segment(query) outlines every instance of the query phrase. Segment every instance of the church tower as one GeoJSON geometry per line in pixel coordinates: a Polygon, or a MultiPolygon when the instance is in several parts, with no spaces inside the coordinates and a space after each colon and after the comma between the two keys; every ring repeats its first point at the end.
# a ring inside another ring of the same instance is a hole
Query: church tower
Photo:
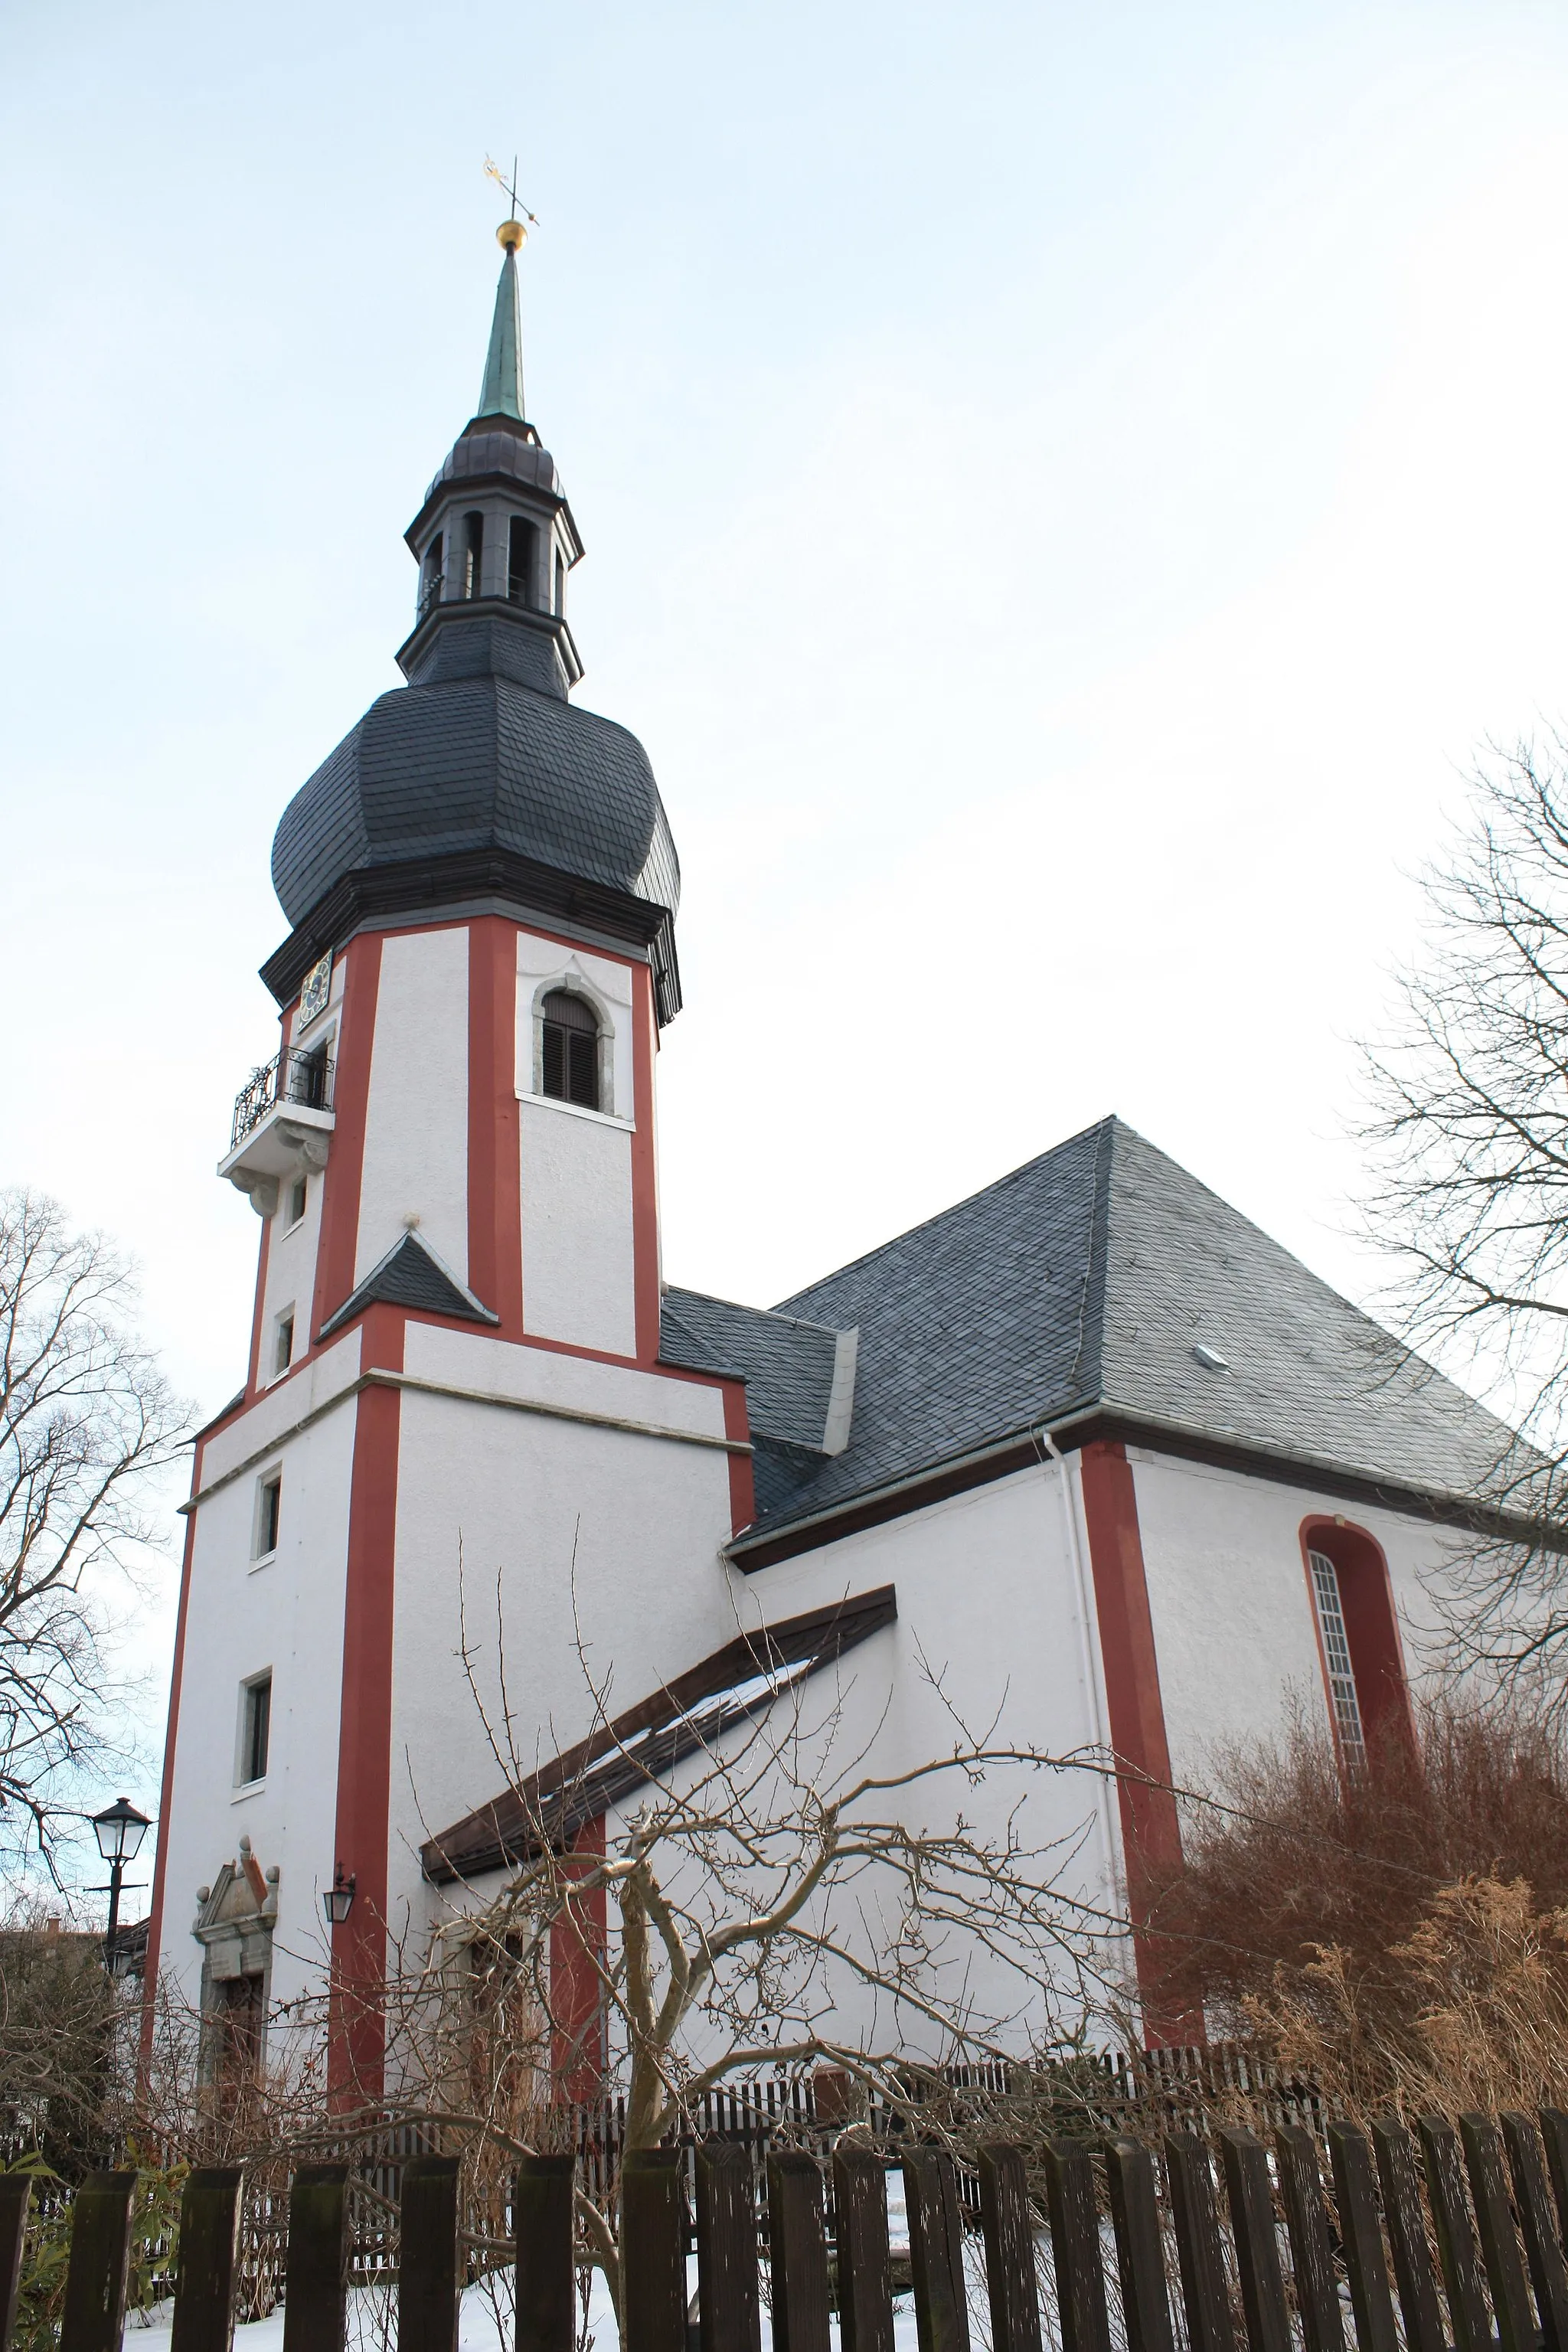
{"type": "MultiPolygon", "coordinates": [[[[753,1512],[742,1383],[662,1363],[654,1072],[660,1032],[679,1010],[677,853],[647,755],[631,733],[569,700],[584,672],[567,617],[567,582],[584,549],[553,461],[525,414],[515,220],[499,232],[505,251],[479,400],[405,534],[417,570],[414,627],[395,656],[406,683],[382,695],[283,810],[271,875],[290,930],[262,971],[280,1010],[279,1052],[241,1092],[219,1175],[247,1195],[261,1227],[245,1389],[198,1437],[186,1534],[151,1941],[164,1982],[202,2011],[213,2048],[256,2047],[270,2010],[333,1983],[370,1993],[398,1948],[421,1952],[437,1916],[417,1855],[429,1832],[491,1794],[500,1740],[524,1771],[585,1729],[602,1678],[630,1695],[721,1641],[734,1622],[720,1548],[753,1512]]],[[[373,2000],[349,2003],[336,2062],[374,2090],[381,2030],[373,2000]]]]}

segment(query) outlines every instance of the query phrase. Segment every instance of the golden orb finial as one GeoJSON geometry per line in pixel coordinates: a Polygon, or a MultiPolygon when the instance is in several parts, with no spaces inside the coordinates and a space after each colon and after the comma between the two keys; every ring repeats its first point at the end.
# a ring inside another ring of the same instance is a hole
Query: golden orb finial
{"type": "Polygon", "coordinates": [[[526,241],[527,231],[522,222],[514,217],[500,224],[496,232],[499,243],[509,252],[516,252],[526,241]]]}

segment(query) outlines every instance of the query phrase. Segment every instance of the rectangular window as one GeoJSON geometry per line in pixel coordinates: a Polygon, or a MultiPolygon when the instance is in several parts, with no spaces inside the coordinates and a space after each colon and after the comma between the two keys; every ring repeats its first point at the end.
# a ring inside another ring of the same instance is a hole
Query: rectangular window
{"type": "Polygon", "coordinates": [[[554,560],[554,611],[557,615],[563,615],[565,569],[563,555],[557,551],[554,560]]]}
{"type": "Polygon", "coordinates": [[[1365,1738],[1342,1601],[1338,1572],[1334,1563],[1320,1551],[1308,1551],[1316,1612],[1327,1669],[1331,1705],[1342,1751],[1347,1764],[1357,1767],[1365,1763],[1365,1738]]]}
{"type": "Polygon", "coordinates": [[[258,1491],[254,1558],[265,1558],[274,1552],[279,1540],[281,1472],[277,1470],[259,1481],[258,1491]]]}
{"type": "Polygon", "coordinates": [[[302,1223],[305,1214],[308,1196],[307,1180],[301,1177],[291,1184],[288,1197],[288,1223],[291,1227],[302,1223]]]}
{"type": "Polygon", "coordinates": [[[292,1360],[294,1341],[295,1318],[294,1309],[290,1307],[278,1318],[276,1328],[274,1373],[279,1375],[288,1370],[292,1360]]]}
{"type": "Polygon", "coordinates": [[[272,1676],[269,1671],[242,1685],[241,1754],[238,1778],[242,1786],[264,1780],[268,1769],[272,1689],[272,1676]]]}

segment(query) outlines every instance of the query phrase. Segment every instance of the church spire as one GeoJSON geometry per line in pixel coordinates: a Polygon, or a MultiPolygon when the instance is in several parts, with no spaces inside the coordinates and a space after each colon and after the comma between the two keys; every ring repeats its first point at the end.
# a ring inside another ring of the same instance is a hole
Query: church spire
{"type": "Polygon", "coordinates": [[[505,415],[521,422],[525,415],[523,387],[520,297],[516,256],[527,235],[522,224],[514,218],[503,223],[496,234],[506,251],[498,288],[480,395],[475,416],[505,415]]]}

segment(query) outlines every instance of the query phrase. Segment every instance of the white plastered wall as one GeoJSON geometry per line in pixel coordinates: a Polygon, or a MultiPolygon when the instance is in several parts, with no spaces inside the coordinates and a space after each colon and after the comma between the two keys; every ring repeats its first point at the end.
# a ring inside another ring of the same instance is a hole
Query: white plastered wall
{"type": "Polygon", "coordinates": [[[634,1103],[633,974],[626,963],[521,932],[518,941],[516,1090],[519,1097],[524,1327],[532,1335],[613,1354],[632,1355],[636,1348],[635,1277],[631,1141],[637,1118],[649,1116],[649,1107],[634,1103]],[[591,1001],[609,1042],[610,1106],[598,1114],[546,1098],[539,1090],[536,1009],[542,996],[557,985],[574,989],[591,1001]]]}
{"type": "Polygon", "coordinates": [[[247,1832],[261,1868],[280,1867],[279,1924],[274,1942],[271,1998],[289,2000],[317,1981],[321,1955],[320,1892],[332,1874],[350,1487],[357,1399],[342,1394],[358,1374],[357,1331],[269,1392],[209,1444],[203,1463],[205,1484],[238,1470],[198,1505],[168,1823],[162,1966],[191,2003],[199,1998],[201,1951],[190,1931],[199,1885],[211,1884],[247,1832]],[[240,1795],[235,1783],[241,1684],[266,1667],[274,1675],[268,1768],[264,1782],[240,1795]],[[266,1565],[253,1564],[257,1482],[277,1466],[283,1473],[279,1546],[266,1565]],[[291,1425],[338,1396],[342,1399],[305,1429],[286,1434],[291,1425]]]}
{"type": "MultiPolygon", "coordinates": [[[[731,1570],[732,1598],[708,1647],[729,1636],[725,1626],[775,1622],[893,1583],[899,1619],[811,1679],[801,1708],[803,1724],[816,1725],[836,1707],[840,1717],[831,1747],[837,1768],[894,1773],[949,1753],[963,1737],[955,1715],[976,1738],[1066,1756],[1099,1743],[1104,1704],[1095,1632],[1084,1607],[1087,1553],[1072,1542],[1058,1469],[1047,1464],[746,1577],[731,1570]]],[[[924,1780],[900,1800],[879,1799],[912,1825],[942,1826],[961,1811],[984,1838],[1001,1844],[1016,1806],[1019,1836],[1031,1846],[1058,1840],[1062,1893],[1102,1906],[1113,1895],[1121,1858],[1111,1796],[1102,1778],[1087,1769],[1048,1773],[999,1766],[976,1788],[958,1774],[924,1780]]],[[[895,2031],[885,2003],[844,1975],[836,1979],[836,2031],[873,2040],[895,2031]]],[[[1002,2011],[1019,2000],[1021,1987],[977,1948],[970,1952],[969,1994],[1002,2011]]],[[[626,1704],[655,1686],[651,1675],[616,1674],[617,1703],[626,1704]]],[[[906,2015],[895,2030],[910,2049],[921,2045],[919,2019],[906,2015]]],[[[1020,2049],[1042,2022],[1037,2007],[1013,2029],[1020,2049]]],[[[632,1798],[606,1822],[612,1843],[638,1800],[632,1798]]],[[[704,1651],[694,1640],[680,1663],[695,1663],[704,1651]]]]}
{"type": "MultiPolygon", "coordinates": [[[[589,1674],[616,1712],[731,1638],[736,1628],[730,1578],[719,1553],[730,1532],[729,1455],[721,1449],[405,1391],[401,1406],[394,1652],[393,1781],[389,1873],[391,1926],[440,1916],[447,1900],[423,1885],[416,1854],[424,1840],[496,1794],[504,1782],[459,1660],[459,1545],[468,1641],[493,1723],[499,1716],[499,1654],[502,1639],[519,1768],[525,1772],[581,1738],[594,1718],[589,1674]]],[[[417,1324],[408,1327],[406,1369],[420,1378],[721,1438],[723,1401],[717,1388],[417,1324]]]]}
{"type": "Polygon", "coordinates": [[[1229,1742],[1278,1732],[1293,1700],[1327,1723],[1327,1706],[1311,1603],[1303,1567],[1300,1529],[1308,1516],[1340,1516],[1372,1534],[1385,1552],[1407,1674],[1416,1683],[1434,1612],[1423,1578],[1441,1572],[1449,1551],[1443,1531],[1389,1511],[1350,1506],[1331,1496],[1130,1447],[1162,1695],[1174,1777],[1203,1782],[1215,1750],[1229,1742]]]}
{"type": "Polygon", "coordinates": [[[360,1281],[400,1238],[411,1218],[460,1281],[468,1280],[468,932],[460,925],[437,930],[389,933],[384,938],[367,1103],[354,1279],[360,1281]]]}
{"type": "Polygon", "coordinates": [[[279,1186],[279,1206],[271,1220],[262,1309],[258,1381],[265,1386],[275,1379],[276,1346],[279,1318],[290,1307],[295,1314],[294,1359],[303,1354],[312,1336],[310,1323],[324,1181],[320,1171],[301,1171],[306,1184],[305,1217],[297,1224],[290,1224],[289,1213],[293,1179],[284,1178],[279,1186]]]}

